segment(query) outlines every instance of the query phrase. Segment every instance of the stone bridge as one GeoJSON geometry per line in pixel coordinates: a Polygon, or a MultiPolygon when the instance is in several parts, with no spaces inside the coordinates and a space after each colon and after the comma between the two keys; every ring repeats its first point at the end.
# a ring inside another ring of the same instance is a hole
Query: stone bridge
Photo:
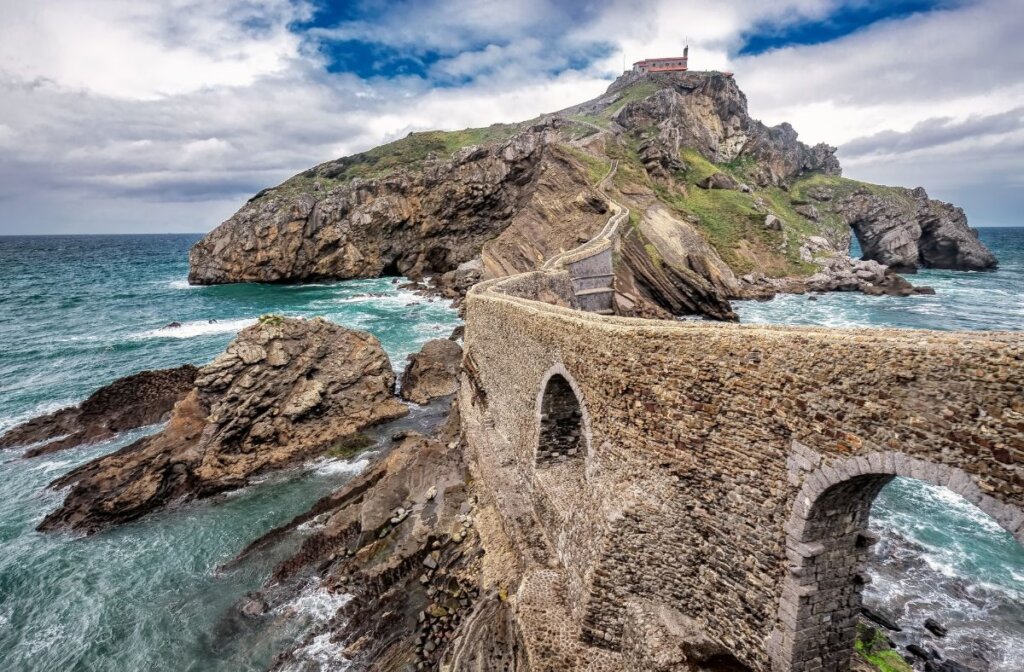
{"type": "Polygon", "coordinates": [[[849,669],[871,535],[866,529],[871,504],[882,487],[898,475],[950,488],[989,514],[1020,541],[1024,541],[1024,349],[1020,335],[870,329],[853,330],[639,320],[581,311],[571,264],[613,248],[612,226],[605,243],[592,241],[539,271],[478,284],[466,299],[465,369],[460,396],[472,467],[516,552],[521,571],[512,602],[532,669],[674,670],[683,658],[777,672],[849,669]]]}

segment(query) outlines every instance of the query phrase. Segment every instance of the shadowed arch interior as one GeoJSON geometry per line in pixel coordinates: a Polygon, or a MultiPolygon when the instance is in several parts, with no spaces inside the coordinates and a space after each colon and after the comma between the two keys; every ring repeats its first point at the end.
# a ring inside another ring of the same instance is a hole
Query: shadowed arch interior
{"type": "Polygon", "coordinates": [[[566,378],[558,373],[549,378],[544,390],[541,403],[540,428],[536,458],[537,466],[541,468],[553,465],[571,463],[582,464],[585,454],[585,444],[582,409],[574,390],[566,378]]]}

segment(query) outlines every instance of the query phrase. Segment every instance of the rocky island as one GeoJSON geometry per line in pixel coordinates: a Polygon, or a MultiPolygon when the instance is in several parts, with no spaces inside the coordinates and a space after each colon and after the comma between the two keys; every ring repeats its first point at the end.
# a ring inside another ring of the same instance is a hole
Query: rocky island
{"type": "Polygon", "coordinates": [[[660,74],[625,73],[599,98],[525,122],[463,131],[417,133],[369,151],[316,166],[258,195],[191,249],[189,281],[196,284],[243,282],[296,282],[403,274],[415,279],[431,276],[435,284],[461,294],[476,281],[534,270],[556,253],[571,249],[597,234],[607,218],[607,194],[631,210],[629,229],[619,237],[615,270],[616,313],[658,318],[692,314],[731,321],[730,299],[771,296],[775,292],[850,290],[911,294],[910,284],[890,277],[922,268],[993,269],[998,262],[968,226],[962,209],[929,198],[924,190],[873,185],[844,178],[832,146],[802,144],[789,124],[768,127],[748,115],[746,99],[731,75],[713,72],[680,72],[660,74]],[[857,236],[864,254],[862,262],[848,260],[851,235],[857,236]]]}

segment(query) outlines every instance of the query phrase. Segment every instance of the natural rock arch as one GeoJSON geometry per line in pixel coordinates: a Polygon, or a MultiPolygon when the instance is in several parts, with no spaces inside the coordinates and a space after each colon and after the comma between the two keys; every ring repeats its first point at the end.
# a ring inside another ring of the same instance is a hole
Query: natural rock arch
{"type": "Polygon", "coordinates": [[[581,471],[590,457],[590,423],[582,395],[576,382],[562,364],[556,364],[544,374],[538,394],[536,406],[537,438],[534,460],[536,468],[541,469],[558,465],[579,467],[581,471]]]}
{"type": "Polygon", "coordinates": [[[867,455],[830,462],[807,475],[797,496],[792,514],[786,526],[786,551],[788,570],[784,578],[776,628],[770,644],[774,672],[801,672],[808,670],[840,672],[848,669],[854,647],[856,621],[861,608],[863,586],[868,581],[864,573],[870,547],[877,539],[867,530],[871,506],[882,488],[898,476],[916,479],[949,489],[965,498],[986,513],[1024,545],[1023,512],[1019,507],[1001,502],[983,493],[969,474],[955,467],[913,458],[899,452],[878,452],[867,455]]]}

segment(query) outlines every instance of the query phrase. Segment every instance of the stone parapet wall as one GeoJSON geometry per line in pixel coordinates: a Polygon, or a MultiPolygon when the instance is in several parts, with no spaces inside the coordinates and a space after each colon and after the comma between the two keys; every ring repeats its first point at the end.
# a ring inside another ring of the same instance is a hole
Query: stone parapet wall
{"type": "MultiPolygon", "coordinates": [[[[859,604],[859,591],[848,585],[861,560],[847,547],[857,542],[856,529],[844,537],[815,504],[834,486],[869,475],[864,497],[856,505],[869,504],[880,478],[897,474],[926,479],[962,493],[1024,540],[1024,346],[1019,335],[991,333],[956,334],[897,330],[857,330],[660,322],[591,315],[542,301],[549,295],[566,297],[567,274],[538,272],[479,284],[467,296],[465,344],[476,384],[486,397],[488,426],[467,428],[500,436],[533,489],[530,500],[566,575],[564,599],[583,641],[612,651],[621,648],[627,603],[635,598],[676,610],[696,623],[705,634],[755,670],[844,669],[826,649],[843,650],[843,623],[820,635],[835,640],[817,648],[794,633],[809,632],[859,604]],[[566,371],[588,417],[584,476],[576,482],[548,481],[537,474],[538,396],[553,367],[566,371]],[[830,558],[811,569],[810,561],[824,552],[830,558]]],[[[501,482],[486,485],[500,493],[501,482]]]]}

